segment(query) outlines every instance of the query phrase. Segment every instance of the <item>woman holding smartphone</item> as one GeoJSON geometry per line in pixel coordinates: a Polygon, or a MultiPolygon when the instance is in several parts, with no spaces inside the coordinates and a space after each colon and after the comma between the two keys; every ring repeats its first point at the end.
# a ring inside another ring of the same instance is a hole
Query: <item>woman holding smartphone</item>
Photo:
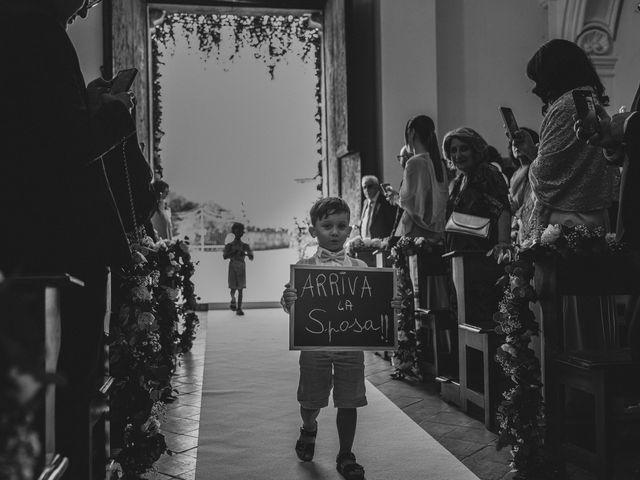
{"type": "MultiPolygon", "coordinates": [[[[591,61],[585,52],[575,43],[561,39],[554,39],[545,44],[533,55],[527,66],[527,74],[535,83],[533,91],[543,102],[543,119],[540,130],[540,142],[536,148],[529,133],[521,130],[513,137],[513,145],[532,160],[528,177],[534,197],[533,210],[525,227],[531,239],[537,238],[546,226],[551,225],[602,227],[609,231],[610,223],[608,210],[615,196],[616,177],[620,177],[616,167],[608,166],[601,148],[589,145],[577,139],[573,128],[576,111],[572,90],[590,90],[596,104],[607,106],[608,102],[603,85],[591,61]]],[[[587,297],[564,296],[563,301],[564,350],[597,350],[603,347],[602,327],[609,320],[600,317],[600,304],[587,297]]]]}
{"type": "Polygon", "coordinates": [[[529,133],[519,129],[513,139],[513,145],[528,158],[533,159],[528,173],[535,199],[535,207],[529,221],[530,235],[536,235],[549,224],[558,224],[572,226],[580,224],[609,228],[609,217],[607,209],[611,206],[614,195],[615,171],[607,166],[602,150],[577,140],[573,128],[573,119],[576,114],[572,93],[573,89],[590,90],[596,102],[603,105],[609,104],[604,87],[590,59],[578,45],[567,40],[555,39],[542,46],[529,61],[526,74],[536,83],[532,92],[542,100],[544,117],[541,125],[539,146],[535,145],[529,133]]]}

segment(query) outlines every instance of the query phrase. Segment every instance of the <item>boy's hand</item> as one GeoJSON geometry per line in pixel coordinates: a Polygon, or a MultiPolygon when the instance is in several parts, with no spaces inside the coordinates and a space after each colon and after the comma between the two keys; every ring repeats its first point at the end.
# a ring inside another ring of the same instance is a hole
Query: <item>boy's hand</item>
{"type": "Polygon", "coordinates": [[[281,303],[286,312],[288,312],[297,299],[297,289],[291,288],[290,283],[287,283],[283,292],[281,303]]]}
{"type": "Polygon", "coordinates": [[[402,304],[403,300],[402,297],[398,296],[395,296],[391,301],[391,305],[392,309],[397,310],[398,310],[402,309],[403,305],[402,304]]]}

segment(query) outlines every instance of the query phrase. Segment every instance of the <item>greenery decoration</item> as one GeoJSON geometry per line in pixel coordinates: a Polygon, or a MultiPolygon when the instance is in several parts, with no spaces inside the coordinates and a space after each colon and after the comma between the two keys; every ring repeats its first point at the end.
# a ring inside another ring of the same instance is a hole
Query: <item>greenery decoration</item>
{"type": "Polygon", "coordinates": [[[173,400],[174,389],[171,384],[171,378],[175,370],[179,354],[191,348],[198,322],[195,312],[195,297],[191,277],[195,270],[186,240],[154,242],[149,236],[140,236],[132,245],[135,263],[118,273],[114,294],[115,306],[111,324],[110,365],[114,383],[111,391],[112,435],[122,447],[115,456],[123,480],[136,479],[153,468],[153,464],[168,450],[160,428],[163,421],[167,403],[173,400]],[[182,318],[186,324],[181,335],[178,327],[182,318]]]}
{"type": "Polygon", "coordinates": [[[506,290],[499,304],[499,311],[494,315],[497,333],[505,335],[505,343],[498,348],[495,358],[505,375],[510,381],[510,385],[503,394],[503,399],[498,409],[499,431],[498,449],[511,445],[512,460],[511,465],[516,472],[515,477],[523,479],[544,477],[544,450],[545,422],[540,363],[530,345],[531,337],[539,334],[539,326],[529,304],[536,301],[536,293],[531,283],[535,273],[535,262],[538,258],[554,255],[564,258],[609,256],[625,253],[627,247],[615,241],[615,234],[606,234],[602,227],[548,225],[538,230],[520,246],[514,246],[511,251],[512,261],[504,267],[506,274],[498,281],[506,290]]]}
{"type": "MultiPolygon", "coordinates": [[[[413,286],[411,279],[409,267],[409,258],[415,254],[428,254],[434,252],[438,246],[422,237],[401,237],[398,241],[390,250],[390,255],[398,276],[398,286],[399,294],[402,300],[402,308],[399,316],[398,335],[398,349],[394,352],[392,360],[395,370],[391,377],[401,379],[408,377],[425,378],[422,369],[426,355],[426,332],[421,327],[420,321],[415,317],[413,286]]],[[[388,251],[389,245],[387,241],[383,241],[380,248],[384,251],[388,251]]]]}
{"type": "Polygon", "coordinates": [[[299,49],[302,62],[313,62],[316,74],[315,98],[317,106],[315,117],[318,128],[316,138],[318,157],[322,155],[321,137],[322,125],[321,46],[321,33],[318,24],[314,22],[309,14],[297,16],[291,15],[273,15],[251,16],[204,14],[174,13],[165,15],[152,31],[152,79],[154,160],[156,165],[161,165],[160,142],[164,133],[161,129],[162,116],[160,74],[160,67],[163,63],[163,52],[175,47],[177,27],[181,27],[190,46],[196,47],[205,61],[213,57],[216,61],[231,64],[241,54],[244,47],[251,47],[255,58],[263,61],[271,78],[274,79],[276,67],[280,62],[287,61],[286,54],[299,49]],[[222,29],[230,29],[233,37],[233,44],[231,49],[221,49],[223,41],[222,29]]]}
{"type": "Polygon", "coordinates": [[[357,256],[358,253],[372,253],[378,251],[382,249],[383,241],[382,239],[374,238],[376,239],[367,238],[363,238],[358,235],[348,240],[345,246],[346,253],[350,256],[357,256]]]}
{"type": "Polygon", "coordinates": [[[531,283],[534,273],[533,257],[530,252],[514,249],[512,256],[513,260],[505,267],[506,275],[499,280],[499,284],[505,287],[505,294],[494,317],[497,324],[496,332],[505,336],[505,343],[498,349],[495,358],[505,376],[511,379],[511,385],[503,394],[503,399],[498,409],[499,434],[498,449],[511,445],[512,460],[511,465],[521,476],[541,469],[544,439],[545,423],[540,364],[533,351],[529,346],[532,336],[539,334],[539,327],[533,312],[530,308],[530,303],[536,301],[536,295],[531,283]]]}

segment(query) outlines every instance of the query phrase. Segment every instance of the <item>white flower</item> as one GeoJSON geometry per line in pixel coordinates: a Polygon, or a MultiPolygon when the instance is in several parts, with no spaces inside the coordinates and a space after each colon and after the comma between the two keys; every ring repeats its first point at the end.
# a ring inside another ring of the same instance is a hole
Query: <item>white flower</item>
{"type": "Polygon", "coordinates": [[[381,248],[382,244],[382,240],[378,238],[376,238],[371,240],[371,246],[378,249],[381,248]]]}
{"type": "Polygon", "coordinates": [[[134,300],[145,301],[151,300],[151,293],[148,288],[139,286],[133,287],[130,292],[131,296],[134,300]]]}
{"type": "Polygon", "coordinates": [[[138,325],[139,328],[144,329],[148,328],[152,326],[155,320],[155,316],[150,312],[142,312],[138,315],[137,319],[138,325]]]}
{"type": "Polygon", "coordinates": [[[531,237],[529,237],[522,242],[521,247],[523,249],[527,249],[533,246],[534,242],[534,239],[531,237]]]}
{"type": "Polygon", "coordinates": [[[543,232],[540,240],[542,245],[551,245],[555,243],[561,235],[562,231],[560,225],[553,225],[549,224],[543,232]]]}
{"type": "Polygon", "coordinates": [[[165,287],[165,290],[167,295],[170,300],[175,301],[178,299],[179,291],[180,290],[168,287],[165,287]]]}

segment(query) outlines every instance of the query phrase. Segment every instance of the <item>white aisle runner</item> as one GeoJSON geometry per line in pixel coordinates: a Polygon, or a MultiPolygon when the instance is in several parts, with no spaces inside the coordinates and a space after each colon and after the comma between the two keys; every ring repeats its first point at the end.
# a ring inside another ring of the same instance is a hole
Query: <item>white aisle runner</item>
{"type": "MultiPolygon", "coordinates": [[[[202,399],[196,480],[307,480],[342,479],[335,469],[335,459],[338,447],[333,404],[321,411],[314,462],[304,463],[297,459],[294,448],[299,432],[299,406],[296,400],[299,352],[288,351],[288,318],[280,309],[247,310],[242,318],[229,311],[210,311],[208,317],[207,340],[202,399]]],[[[372,385],[367,381],[368,406],[360,409],[354,452],[366,471],[366,480],[467,480],[478,479],[475,475],[372,385]]]]}

